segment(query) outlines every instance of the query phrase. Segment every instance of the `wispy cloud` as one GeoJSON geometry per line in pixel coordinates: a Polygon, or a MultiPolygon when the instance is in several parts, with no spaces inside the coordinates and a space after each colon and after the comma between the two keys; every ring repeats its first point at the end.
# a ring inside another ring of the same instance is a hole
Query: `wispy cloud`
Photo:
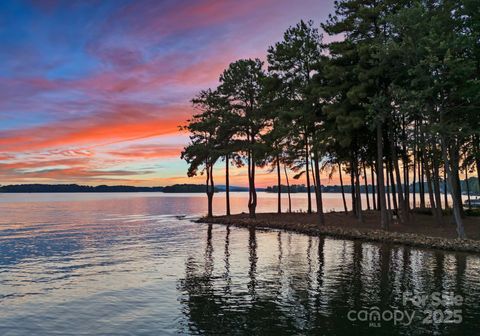
{"type": "MultiPolygon", "coordinates": [[[[155,184],[186,180],[186,167],[178,159],[183,143],[165,143],[165,136],[177,134],[178,128],[192,113],[189,100],[198,90],[215,85],[222,70],[237,58],[263,56],[268,45],[281,38],[284,30],[301,19],[324,19],[333,5],[333,1],[301,0],[294,3],[287,0],[225,0],[166,1],[146,0],[67,1],[49,0],[39,1],[5,0],[0,11],[0,41],[2,45],[0,56],[0,182],[51,181],[155,184]],[[175,160],[168,173],[157,174],[138,165],[139,160],[156,168],[159,160],[175,160]]],[[[235,183],[244,184],[239,178],[235,183]]]]}

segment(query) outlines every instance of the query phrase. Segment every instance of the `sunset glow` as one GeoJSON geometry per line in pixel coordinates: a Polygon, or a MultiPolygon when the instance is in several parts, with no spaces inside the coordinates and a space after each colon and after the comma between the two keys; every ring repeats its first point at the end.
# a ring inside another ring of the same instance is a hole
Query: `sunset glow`
{"type": "MultiPolygon", "coordinates": [[[[312,19],[319,24],[332,11],[333,1],[301,0],[291,7],[291,1],[262,0],[258,1],[83,1],[2,1],[0,15],[1,64],[0,71],[0,184],[35,183],[124,184],[151,186],[204,181],[199,178],[187,179],[186,165],[178,156],[189,138],[177,129],[193,114],[189,101],[200,89],[216,86],[220,72],[231,62],[241,58],[265,57],[266,47],[281,39],[285,29],[302,19],[312,19]]],[[[245,170],[232,168],[232,184],[247,185],[245,170]]],[[[257,186],[273,184],[276,177],[260,171],[257,186]]],[[[221,161],[216,169],[224,169],[221,161]]]]}

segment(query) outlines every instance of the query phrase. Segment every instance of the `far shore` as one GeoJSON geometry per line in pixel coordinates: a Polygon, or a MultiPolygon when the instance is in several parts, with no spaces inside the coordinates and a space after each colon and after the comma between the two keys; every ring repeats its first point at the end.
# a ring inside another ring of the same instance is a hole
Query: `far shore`
{"type": "Polygon", "coordinates": [[[441,225],[437,224],[432,216],[416,213],[411,215],[411,222],[407,225],[401,225],[394,222],[388,232],[380,229],[379,213],[375,211],[366,211],[364,215],[364,222],[360,223],[351,213],[335,212],[325,213],[325,226],[318,226],[316,214],[296,213],[258,213],[255,219],[249,218],[248,214],[239,214],[228,216],[215,216],[210,218],[204,217],[198,221],[202,223],[224,224],[242,227],[262,229],[277,229],[296,232],[314,236],[323,235],[341,238],[356,239],[378,242],[385,242],[425,248],[429,248],[463,252],[471,252],[480,253],[480,217],[465,217],[465,229],[468,239],[461,240],[456,238],[455,226],[452,222],[450,217],[446,217],[445,224],[441,225]]]}

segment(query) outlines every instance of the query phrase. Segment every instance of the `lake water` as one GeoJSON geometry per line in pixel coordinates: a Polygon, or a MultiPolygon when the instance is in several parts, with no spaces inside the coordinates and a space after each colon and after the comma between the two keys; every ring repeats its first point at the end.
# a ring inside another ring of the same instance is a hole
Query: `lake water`
{"type": "MultiPolygon", "coordinates": [[[[275,231],[259,231],[216,225],[197,224],[191,220],[205,212],[205,197],[201,195],[136,193],[132,194],[0,194],[0,335],[167,335],[171,334],[330,335],[364,334],[407,335],[441,334],[476,335],[480,324],[480,259],[478,255],[453,253],[382,244],[318,237],[275,231]],[[443,294],[444,301],[438,306],[432,296],[443,294]],[[421,293],[431,296],[412,299],[411,293],[421,293]],[[455,296],[464,298],[461,304],[450,299],[455,296]],[[413,315],[412,323],[408,325],[406,314],[413,315]],[[381,313],[380,321],[375,318],[374,310],[381,313]]],[[[261,193],[259,211],[276,211],[276,196],[261,193]]],[[[234,212],[246,211],[246,193],[235,193],[232,198],[234,212]]],[[[342,209],[339,195],[327,194],[326,209],[342,209]]],[[[294,195],[294,209],[305,209],[305,195],[294,195]]],[[[222,211],[224,200],[219,193],[215,206],[222,211]]]]}

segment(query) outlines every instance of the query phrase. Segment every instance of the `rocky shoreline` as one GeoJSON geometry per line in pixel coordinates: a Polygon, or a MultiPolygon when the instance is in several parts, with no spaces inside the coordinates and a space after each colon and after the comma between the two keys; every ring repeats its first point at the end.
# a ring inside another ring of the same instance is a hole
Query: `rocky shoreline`
{"type": "Polygon", "coordinates": [[[253,219],[247,218],[237,215],[231,216],[221,216],[209,218],[205,217],[199,219],[197,222],[204,223],[230,225],[240,227],[260,229],[269,229],[282,230],[305,234],[314,236],[323,235],[339,238],[357,239],[366,241],[391,243],[423,248],[447,250],[448,251],[480,253],[480,241],[472,239],[462,239],[429,236],[423,234],[399,232],[368,229],[357,229],[349,227],[345,227],[331,226],[327,225],[323,226],[314,225],[307,223],[288,223],[272,220],[253,219]]]}

